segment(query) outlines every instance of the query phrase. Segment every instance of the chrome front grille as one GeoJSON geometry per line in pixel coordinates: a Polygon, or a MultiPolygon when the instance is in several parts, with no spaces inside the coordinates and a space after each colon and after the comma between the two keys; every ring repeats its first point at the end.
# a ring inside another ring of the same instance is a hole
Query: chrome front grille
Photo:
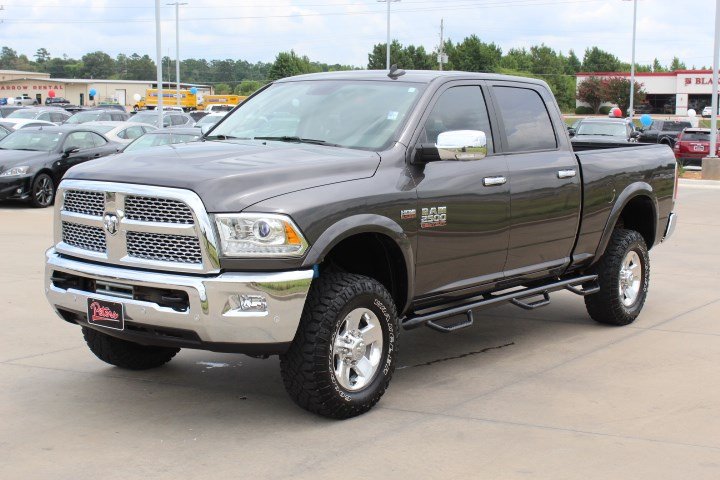
{"type": "Polygon", "coordinates": [[[190,224],[194,223],[192,212],[188,206],[182,202],[165,198],[140,196],[132,195],[125,198],[125,215],[128,219],[147,222],[190,224]]]}
{"type": "Polygon", "coordinates": [[[56,249],[59,253],[105,263],[173,271],[211,273],[219,271],[219,266],[217,242],[209,217],[199,197],[195,193],[188,190],[93,181],[65,180],[59,186],[57,207],[55,213],[56,237],[56,249]]]}
{"type": "Polygon", "coordinates": [[[106,252],[106,241],[105,234],[102,228],[62,221],[62,239],[65,243],[74,247],[95,252],[106,252]]]}
{"type": "Polygon", "coordinates": [[[202,263],[202,256],[199,242],[197,238],[193,237],[177,235],[146,233],[133,231],[127,231],[127,254],[133,257],[150,260],[191,264],[198,264],[202,263]]]}
{"type": "Polygon", "coordinates": [[[69,190],[65,192],[64,201],[64,210],[77,213],[94,216],[103,216],[105,199],[104,192],[73,190],[69,190]]]}

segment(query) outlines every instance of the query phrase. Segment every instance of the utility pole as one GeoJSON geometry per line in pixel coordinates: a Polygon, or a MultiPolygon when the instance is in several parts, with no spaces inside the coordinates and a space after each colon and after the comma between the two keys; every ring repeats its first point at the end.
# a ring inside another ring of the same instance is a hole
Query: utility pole
{"type": "Polygon", "coordinates": [[[157,84],[157,90],[158,98],[157,102],[158,122],[159,123],[158,128],[163,128],[163,89],[162,66],[161,35],[160,8],[160,0],[155,0],[156,39],[156,54],[157,84]]]}
{"type": "Polygon", "coordinates": [[[401,0],[377,0],[378,2],[383,3],[387,3],[387,33],[386,56],[386,66],[387,70],[390,70],[390,46],[391,32],[390,28],[391,24],[391,2],[398,2],[401,0]]]}
{"type": "Polygon", "coordinates": [[[180,91],[180,64],[179,41],[179,7],[182,5],[186,5],[189,3],[177,1],[173,3],[168,3],[167,5],[175,5],[176,35],[176,83],[177,81],[176,89],[176,93],[177,107],[181,106],[180,91]]]}
{"type": "Polygon", "coordinates": [[[628,117],[631,122],[632,122],[634,114],[634,105],[635,71],[635,60],[636,38],[637,14],[637,0],[633,0],[634,4],[633,15],[633,23],[632,46],[632,55],[630,87],[630,97],[628,117]]]}
{"type": "Polygon", "coordinates": [[[715,25],[714,38],[713,61],[713,78],[711,108],[712,108],[711,117],[710,146],[710,150],[708,156],[702,160],[702,179],[709,179],[720,180],[720,160],[717,155],[717,138],[718,132],[717,128],[718,100],[718,74],[720,50],[720,0],[716,0],[715,25]]]}
{"type": "Polygon", "coordinates": [[[444,20],[445,19],[441,18],[440,27],[440,43],[438,59],[439,63],[439,70],[441,71],[443,70],[444,50],[444,20]]]}

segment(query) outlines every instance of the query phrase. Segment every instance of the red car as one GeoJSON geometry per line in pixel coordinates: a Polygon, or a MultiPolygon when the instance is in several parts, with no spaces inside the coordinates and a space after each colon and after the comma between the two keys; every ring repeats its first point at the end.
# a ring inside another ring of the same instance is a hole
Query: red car
{"type": "MultiPolygon", "coordinates": [[[[710,129],[702,128],[686,128],[678,135],[677,140],[673,148],[678,164],[684,167],[701,167],[703,158],[709,154],[710,142],[710,129]]],[[[720,147],[720,134],[718,140],[718,146],[720,147]]]]}

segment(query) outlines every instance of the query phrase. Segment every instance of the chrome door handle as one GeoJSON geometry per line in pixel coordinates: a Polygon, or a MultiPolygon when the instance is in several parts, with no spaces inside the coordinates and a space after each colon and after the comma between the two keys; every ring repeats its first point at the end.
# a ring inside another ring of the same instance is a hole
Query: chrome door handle
{"type": "Polygon", "coordinates": [[[566,170],[559,170],[557,173],[557,177],[560,179],[571,178],[576,176],[576,170],[574,169],[568,169],[566,170]]]}
{"type": "Polygon", "coordinates": [[[507,181],[506,177],[502,176],[496,176],[492,177],[485,177],[483,180],[483,185],[486,186],[496,186],[505,184],[507,181]]]}

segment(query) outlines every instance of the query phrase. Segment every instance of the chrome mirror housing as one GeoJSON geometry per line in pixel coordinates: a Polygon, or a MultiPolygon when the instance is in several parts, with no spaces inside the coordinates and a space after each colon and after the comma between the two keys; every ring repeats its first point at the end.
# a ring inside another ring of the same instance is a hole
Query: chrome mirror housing
{"type": "Polygon", "coordinates": [[[477,160],[484,159],[487,155],[487,140],[486,135],[483,131],[471,130],[444,131],[438,135],[436,146],[439,156],[441,160],[458,160],[462,161],[477,160]]]}

